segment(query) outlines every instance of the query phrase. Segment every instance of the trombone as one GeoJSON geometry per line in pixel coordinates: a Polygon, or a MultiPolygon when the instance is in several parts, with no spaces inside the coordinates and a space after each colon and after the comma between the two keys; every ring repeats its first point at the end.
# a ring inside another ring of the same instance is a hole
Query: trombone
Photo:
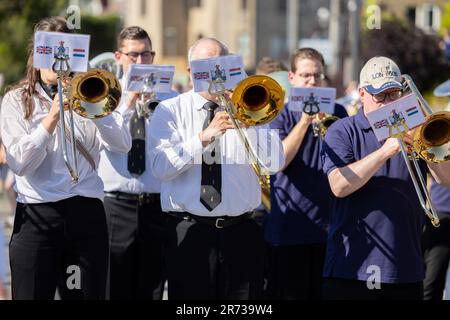
{"type": "Polygon", "coordinates": [[[312,128],[314,137],[319,137],[324,138],[328,129],[335,121],[339,120],[339,118],[330,114],[327,113],[325,117],[322,119],[315,119],[312,123],[312,128]]]}
{"type": "Polygon", "coordinates": [[[55,55],[55,61],[51,69],[57,74],[57,80],[60,115],[60,120],[59,124],[60,130],[63,156],[65,164],[72,178],[72,182],[75,183],[79,180],[76,153],[76,148],[75,127],[73,117],[73,111],[84,118],[93,119],[104,117],[112,113],[117,107],[119,103],[121,95],[121,87],[117,78],[110,72],[99,69],[92,69],[87,72],[78,74],[73,77],[68,87],[63,87],[62,78],[69,75],[71,71],[68,61],[68,55],[55,55]],[[70,131],[66,128],[63,99],[63,95],[68,98],[69,110],[69,119],[70,131]],[[66,136],[70,137],[71,147],[71,162],[68,157],[66,136]]]}
{"type": "Polygon", "coordinates": [[[450,112],[438,112],[434,113],[415,85],[412,79],[409,75],[404,74],[402,77],[402,84],[406,91],[412,92],[418,100],[422,110],[426,117],[426,121],[415,132],[413,138],[413,143],[410,149],[410,157],[408,154],[402,138],[406,131],[404,131],[392,136],[397,138],[401,149],[401,152],[405,161],[421,206],[435,228],[440,225],[439,219],[431,200],[426,184],[425,179],[421,173],[417,158],[419,157],[428,162],[435,163],[442,163],[450,160],[450,112]]]}
{"type": "Polygon", "coordinates": [[[261,162],[251,147],[249,142],[238,122],[239,121],[248,126],[262,125],[270,122],[281,112],[284,102],[284,92],[280,85],[271,77],[260,75],[253,75],[239,82],[235,88],[230,102],[224,97],[225,88],[220,78],[210,82],[208,93],[218,97],[221,104],[229,116],[233,126],[237,133],[241,142],[243,145],[249,158],[250,163],[255,173],[258,177],[262,193],[262,202],[265,208],[270,212],[270,176],[262,174],[261,162]]]}
{"type": "Polygon", "coordinates": [[[304,103],[303,112],[309,115],[316,115],[316,119],[312,123],[312,128],[314,137],[319,137],[324,138],[328,129],[335,121],[339,120],[339,118],[327,113],[324,118],[320,119],[319,117],[320,109],[319,103],[314,96],[312,92],[304,103]]]}

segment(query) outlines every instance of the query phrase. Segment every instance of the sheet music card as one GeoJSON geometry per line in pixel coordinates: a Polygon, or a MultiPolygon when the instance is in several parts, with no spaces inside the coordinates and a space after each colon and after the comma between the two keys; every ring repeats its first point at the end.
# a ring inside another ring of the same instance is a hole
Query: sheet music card
{"type": "Polygon", "coordinates": [[[243,64],[242,57],[237,55],[230,55],[226,56],[216,57],[207,59],[193,60],[190,64],[194,89],[195,92],[203,92],[208,90],[211,81],[216,81],[218,80],[222,82],[225,89],[232,90],[239,82],[247,77],[243,64]]]}
{"type": "Polygon", "coordinates": [[[291,87],[290,91],[289,102],[289,108],[293,111],[303,112],[304,109],[313,111],[318,112],[322,112],[330,114],[334,114],[335,105],[336,89],[328,87],[291,87]]]}
{"type": "Polygon", "coordinates": [[[145,92],[164,93],[171,92],[172,85],[175,69],[174,65],[161,65],[139,64],[133,64],[129,66],[129,68],[126,83],[126,91],[137,92],[145,92]]]}
{"type": "Polygon", "coordinates": [[[56,58],[67,62],[72,72],[86,72],[88,68],[89,51],[90,35],[76,34],[53,32],[45,32],[39,31],[35,33],[34,46],[34,57],[33,66],[36,68],[42,68],[51,69],[54,63],[56,58]]]}
{"type": "Polygon", "coordinates": [[[390,137],[390,133],[395,134],[407,131],[420,125],[425,122],[425,118],[415,94],[410,94],[390,103],[379,109],[371,112],[366,115],[372,128],[378,140],[382,141],[390,137]]]}

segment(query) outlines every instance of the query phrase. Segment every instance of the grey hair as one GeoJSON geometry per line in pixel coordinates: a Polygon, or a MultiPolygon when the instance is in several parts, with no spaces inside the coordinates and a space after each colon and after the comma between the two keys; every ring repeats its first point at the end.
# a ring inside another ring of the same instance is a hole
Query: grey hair
{"type": "Polygon", "coordinates": [[[206,38],[202,38],[195,41],[189,49],[188,54],[188,62],[190,63],[193,59],[193,54],[195,50],[198,45],[204,42],[211,41],[217,44],[220,49],[221,49],[220,56],[224,56],[229,54],[229,50],[227,46],[225,44],[214,38],[204,37],[206,38]]]}

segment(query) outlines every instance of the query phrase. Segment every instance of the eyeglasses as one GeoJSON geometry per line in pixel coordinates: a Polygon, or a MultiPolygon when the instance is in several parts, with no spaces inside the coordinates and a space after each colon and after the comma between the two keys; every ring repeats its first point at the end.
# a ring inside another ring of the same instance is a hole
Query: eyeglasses
{"type": "Polygon", "coordinates": [[[386,93],[371,94],[373,101],[377,103],[384,102],[387,96],[389,96],[390,101],[394,101],[402,97],[403,93],[401,90],[397,90],[395,91],[394,91],[386,93]]]}
{"type": "Polygon", "coordinates": [[[321,73],[317,73],[311,74],[313,73],[301,73],[297,75],[305,80],[310,80],[313,76],[315,80],[324,80],[325,78],[325,74],[321,73]]]}
{"type": "Polygon", "coordinates": [[[147,60],[155,56],[155,51],[144,51],[142,52],[129,52],[127,53],[123,52],[119,52],[127,56],[128,56],[131,60],[136,61],[140,55],[142,59],[143,60],[147,60]]]}

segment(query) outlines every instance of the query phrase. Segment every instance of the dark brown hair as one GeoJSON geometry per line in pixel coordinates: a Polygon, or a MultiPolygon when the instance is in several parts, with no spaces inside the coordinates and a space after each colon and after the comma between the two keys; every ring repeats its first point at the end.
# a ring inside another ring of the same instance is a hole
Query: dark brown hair
{"type": "Polygon", "coordinates": [[[294,74],[297,71],[296,64],[299,59],[309,59],[318,61],[325,68],[325,64],[324,59],[321,53],[316,50],[312,48],[300,48],[295,51],[292,55],[290,61],[291,66],[291,70],[294,74]]]}
{"type": "Polygon", "coordinates": [[[30,119],[34,109],[32,96],[37,93],[35,87],[40,78],[40,70],[33,67],[34,47],[34,35],[37,31],[56,32],[61,32],[68,33],[72,32],[67,25],[67,21],[62,17],[49,17],[41,20],[34,27],[34,32],[29,42],[28,53],[29,51],[25,77],[16,85],[8,87],[6,90],[22,89],[21,96],[24,109],[24,115],[25,119],[30,119]]]}
{"type": "Polygon", "coordinates": [[[125,40],[139,40],[148,39],[150,46],[151,49],[152,47],[152,42],[148,34],[145,30],[140,27],[136,26],[131,26],[122,30],[118,36],[117,41],[117,47],[119,51],[123,44],[124,39],[125,40]]]}
{"type": "Polygon", "coordinates": [[[263,57],[259,62],[254,73],[262,75],[267,75],[273,72],[280,71],[287,71],[285,66],[284,66],[282,62],[275,60],[270,57],[263,57]]]}

